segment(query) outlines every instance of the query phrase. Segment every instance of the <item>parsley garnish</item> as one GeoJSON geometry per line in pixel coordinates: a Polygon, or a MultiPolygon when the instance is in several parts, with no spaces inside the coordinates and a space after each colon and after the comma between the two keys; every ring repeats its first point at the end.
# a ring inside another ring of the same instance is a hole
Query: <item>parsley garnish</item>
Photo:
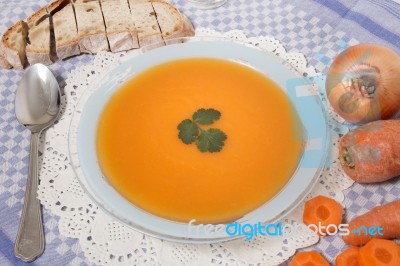
{"type": "Polygon", "coordinates": [[[209,125],[220,118],[221,114],[219,111],[212,109],[206,109],[202,108],[200,109],[194,113],[192,117],[195,122],[202,125],[209,125]]]}
{"type": "Polygon", "coordinates": [[[195,141],[199,133],[199,129],[197,125],[192,121],[189,119],[184,119],[178,126],[179,134],[179,138],[186,144],[190,144],[195,141]]]}
{"type": "Polygon", "coordinates": [[[212,128],[207,130],[202,130],[196,141],[197,148],[201,151],[204,152],[208,151],[212,153],[213,152],[219,152],[222,148],[224,146],[224,142],[227,138],[226,134],[222,131],[218,129],[212,128]]]}
{"type": "Polygon", "coordinates": [[[192,117],[193,121],[190,119],[185,119],[179,124],[177,128],[179,131],[178,137],[186,144],[190,144],[195,141],[197,148],[202,152],[208,152],[212,153],[221,151],[227,136],[224,132],[217,128],[201,129],[198,124],[203,125],[210,125],[220,118],[221,114],[220,112],[214,109],[207,109],[201,108],[194,113],[192,117]]]}

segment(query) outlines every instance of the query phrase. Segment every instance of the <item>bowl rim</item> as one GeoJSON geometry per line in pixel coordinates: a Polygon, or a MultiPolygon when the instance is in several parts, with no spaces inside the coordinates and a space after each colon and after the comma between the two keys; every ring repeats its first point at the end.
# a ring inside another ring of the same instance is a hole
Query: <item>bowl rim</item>
{"type": "MultiPolygon", "coordinates": [[[[85,99],[87,100],[94,94],[90,94],[100,86],[105,86],[101,84],[104,79],[104,77],[95,82],[84,91],[76,106],[72,117],[68,134],[68,149],[72,167],[74,172],[84,191],[94,203],[108,214],[137,231],[158,238],[175,242],[186,243],[213,243],[231,240],[243,237],[241,236],[232,236],[206,237],[204,236],[199,238],[191,236],[184,237],[171,235],[170,233],[164,233],[150,229],[127,218],[113,208],[106,204],[91,189],[93,189],[87,181],[80,161],[76,134],[78,134],[77,125],[73,125],[74,121],[80,123],[81,119],[81,115],[79,111],[79,107],[83,108],[86,104],[85,99]]],[[[296,200],[294,200],[284,209],[278,212],[273,218],[266,221],[261,221],[270,223],[275,222],[292,211],[301,203],[315,185],[319,178],[328,156],[330,144],[330,134],[327,124],[328,119],[321,100],[315,96],[316,103],[318,106],[324,122],[325,131],[322,150],[324,151],[320,160],[318,168],[314,170],[313,174],[304,190],[298,194],[296,200]]],[[[281,58],[260,48],[250,44],[231,39],[216,37],[206,37],[189,37],[179,38],[172,41],[166,47],[179,46],[194,42],[202,42],[211,43],[226,42],[238,45],[244,49],[249,49],[260,52],[266,55],[266,58],[270,57],[279,62],[285,68],[290,71],[293,77],[299,78],[303,81],[305,85],[310,85],[309,80],[302,77],[296,77],[295,68],[281,58]]],[[[113,68],[108,70],[106,74],[109,74],[132,60],[136,60],[137,56],[141,56],[146,54],[150,51],[163,49],[158,43],[138,49],[140,54],[131,56],[129,55],[125,56],[118,65],[113,68]]],[[[293,175],[285,186],[276,195],[254,211],[244,215],[246,216],[258,210],[263,206],[268,204],[283,191],[287,188],[288,184],[292,181],[293,175]]],[[[140,209],[145,214],[159,220],[167,220],[140,209]]],[[[120,85],[115,88],[106,91],[110,94],[118,89],[120,85]]],[[[183,223],[168,220],[169,222],[181,224],[183,223]]],[[[125,81],[133,77],[133,75],[129,75],[125,81]]],[[[164,62],[157,62],[159,64],[164,62]]],[[[298,166],[300,166],[300,160],[298,166]]],[[[187,223],[182,224],[187,225],[187,223]]]]}

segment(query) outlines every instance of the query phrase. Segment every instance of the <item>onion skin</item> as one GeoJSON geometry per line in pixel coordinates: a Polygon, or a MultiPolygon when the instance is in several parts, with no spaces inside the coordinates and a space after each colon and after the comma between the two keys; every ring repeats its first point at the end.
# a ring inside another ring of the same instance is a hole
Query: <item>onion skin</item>
{"type": "Polygon", "coordinates": [[[374,183],[386,181],[400,174],[400,120],[383,120],[372,122],[361,126],[349,132],[341,138],[339,146],[339,159],[343,169],[348,176],[355,181],[361,183],[374,183]]]}
{"type": "Polygon", "coordinates": [[[336,57],[328,71],[326,83],[326,88],[329,101],[335,111],[348,122],[359,124],[365,123],[377,120],[392,118],[400,109],[400,56],[393,51],[385,47],[374,44],[361,44],[350,47],[336,57]]]}

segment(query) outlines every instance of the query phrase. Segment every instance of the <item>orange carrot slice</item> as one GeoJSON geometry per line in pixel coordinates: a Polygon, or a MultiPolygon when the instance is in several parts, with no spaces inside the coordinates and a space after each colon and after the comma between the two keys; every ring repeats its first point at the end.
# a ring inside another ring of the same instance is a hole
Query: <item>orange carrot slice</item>
{"type": "Polygon", "coordinates": [[[359,248],[355,247],[351,247],[349,248],[340,254],[336,257],[336,266],[359,266],[358,259],[359,252],[359,248]]]}
{"type": "Polygon", "coordinates": [[[360,248],[358,256],[359,266],[400,266],[400,246],[393,241],[381,239],[371,239],[364,247],[360,248]]]}
{"type": "Polygon", "coordinates": [[[303,216],[303,222],[307,225],[311,225],[311,224],[316,226],[321,225],[321,227],[318,233],[324,235],[328,232],[333,234],[337,228],[342,220],[343,210],[341,205],[334,200],[330,198],[323,196],[318,196],[306,202],[304,211],[303,216]],[[336,226],[330,226],[334,224],[336,226]]]}
{"type": "Polygon", "coordinates": [[[315,251],[308,251],[310,252],[305,252],[297,253],[293,258],[290,264],[290,266],[329,266],[329,264],[323,256],[319,253],[315,251]]]}

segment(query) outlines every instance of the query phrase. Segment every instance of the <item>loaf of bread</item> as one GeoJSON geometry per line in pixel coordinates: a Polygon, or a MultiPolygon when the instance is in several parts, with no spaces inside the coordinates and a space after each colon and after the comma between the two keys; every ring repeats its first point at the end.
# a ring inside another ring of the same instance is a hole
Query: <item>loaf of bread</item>
{"type": "Polygon", "coordinates": [[[52,22],[54,33],[55,43],[55,47],[57,58],[61,60],[81,53],[78,42],[78,34],[77,30],[74,10],[72,4],[69,0],[57,0],[48,6],[48,10],[52,17],[52,22]]]}
{"type": "Polygon", "coordinates": [[[94,54],[100,51],[108,51],[117,52],[134,49],[152,44],[159,46],[175,42],[175,38],[194,35],[193,27],[189,20],[184,16],[172,5],[162,0],[55,0],[47,7],[43,7],[30,16],[26,22],[18,21],[2,35],[0,45],[0,67],[22,69],[27,58],[30,64],[38,63],[49,64],[58,59],[63,59],[83,53],[89,53],[94,54]]]}

